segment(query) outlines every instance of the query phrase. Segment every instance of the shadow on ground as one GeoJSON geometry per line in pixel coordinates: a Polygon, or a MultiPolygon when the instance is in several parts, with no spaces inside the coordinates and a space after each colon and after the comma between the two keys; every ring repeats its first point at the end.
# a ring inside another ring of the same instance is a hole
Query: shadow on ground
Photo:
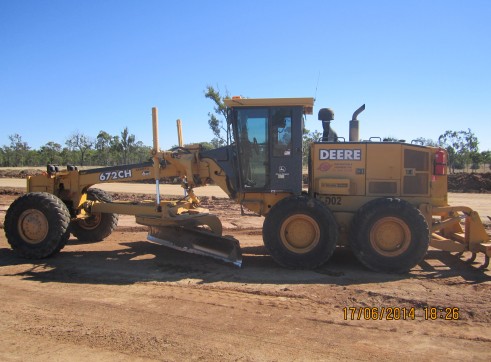
{"type": "Polygon", "coordinates": [[[479,263],[470,264],[457,256],[446,252],[430,250],[425,260],[408,274],[388,274],[372,272],[362,266],[348,248],[338,248],[328,263],[314,270],[290,270],[278,266],[262,246],[247,246],[242,248],[243,258],[242,269],[213,259],[174,250],[142,240],[131,242],[111,243],[112,250],[94,250],[94,245],[83,245],[75,240],[60,253],[50,258],[35,261],[18,258],[11,249],[5,248],[0,249],[0,276],[21,276],[26,279],[49,282],[104,284],[122,285],[143,282],[177,282],[188,280],[201,284],[221,282],[257,284],[322,284],[349,285],[390,282],[405,279],[455,279],[454,283],[476,284],[491,280],[490,271],[478,269],[479,263]]]}

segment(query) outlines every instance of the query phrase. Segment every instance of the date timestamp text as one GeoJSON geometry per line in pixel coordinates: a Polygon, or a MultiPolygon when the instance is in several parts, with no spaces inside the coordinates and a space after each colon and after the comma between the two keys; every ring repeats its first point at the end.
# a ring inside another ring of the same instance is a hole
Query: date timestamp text
{"type": "Polygon", "coordinates": [[[343,316],[344,320],[414,320],[420,317],[426,320],[443,320],[454,321],[460,319],[459,308],[457,307],[433,307],[428,306],[421,308],[421,313],[414,307],[343,307],[343,316]]]}

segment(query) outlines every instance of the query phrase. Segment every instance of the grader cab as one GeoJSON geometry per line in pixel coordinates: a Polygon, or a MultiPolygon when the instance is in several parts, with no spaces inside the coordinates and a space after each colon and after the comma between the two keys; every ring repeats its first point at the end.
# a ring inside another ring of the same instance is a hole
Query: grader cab
{"type": "Polygon", "coordinates": [[[405,272],[423,260],[429,246],[454,252],[484,252],[486,267],[491,255],[491,243],[478,214],[467,207],[448,205],[447,194],[446,153],[443,149],[401,142],[384,142],[379,139],[360,141],[357,116],[364,110],[364,104],[352,116],[348,142],[330,129],[335,114],[329,109],[321,109],[318,114],[324,129],[323,137],[310,145],[308,166],[309,180],[308,188],[302,188],[302,141],[304,116],[313,113],[314,98],[246,99],[235,97],[224,101],[228,109],[227,123],[235,141],[230,145],[210,151],[179,147],[165,152],[159,149],[157,111],[153,110],[153,141],[152,162],[81,171],[72,166],[62,171],[52,165],[46,175],[28,178],[28,193],[15,201],[8,210],[5,222],[5,230],[10,246],[21,255],[30,258],[45,258],[61,250],[71,234],[81,240],[98,241],[108,236],[116,226],[118,214],[134,214],[138,223],[149,226],[149,240],[182,250],[214,257],[240,265],[242,261],[239,243],[235,238],[222,236],[222,226],[217,217],[202,208],[192,189],[205,185],[211,180],[243,207],[264,216],[263,241],[274,260],[281,265],[292,268],[315,268],[327,262],[337,245],[349,245],[362,264],[373,270],[385,272],[405,272]],[[100,183],[151,180],[156,182],[156,200],[136,203],[113,202],[108,195],[92,186],[100,183]],[[177,201],[161,201],[158,181],[164,177],[180,177],[188,196],[177,201]]]}

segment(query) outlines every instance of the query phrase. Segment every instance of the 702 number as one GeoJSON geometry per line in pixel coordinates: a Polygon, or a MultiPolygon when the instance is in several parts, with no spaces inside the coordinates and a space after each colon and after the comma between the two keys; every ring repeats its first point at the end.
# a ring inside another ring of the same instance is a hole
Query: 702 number
{"type": "Polygon", "coordinates": [[[341,197],[337,196],[334,196],[330,197],[325,197],[324,199],[324,203],[327,205],[340,205],[342,204],[341,199],[341,197]]]}

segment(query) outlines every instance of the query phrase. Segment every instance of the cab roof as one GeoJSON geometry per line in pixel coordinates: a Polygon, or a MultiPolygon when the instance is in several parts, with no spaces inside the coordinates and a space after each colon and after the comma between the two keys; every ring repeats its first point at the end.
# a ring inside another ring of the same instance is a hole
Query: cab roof
{"type": "Polygon", "coordinates": [[[230,108],[245,107],[273,107],[296,106],[302,106],[304,109],[304,113],[309,115],[313,114],[313,110],[314,98],[309,97],[301,98],[250,98],[232,97],[234,98],[224,99],[226,106],[230,108]]]}

